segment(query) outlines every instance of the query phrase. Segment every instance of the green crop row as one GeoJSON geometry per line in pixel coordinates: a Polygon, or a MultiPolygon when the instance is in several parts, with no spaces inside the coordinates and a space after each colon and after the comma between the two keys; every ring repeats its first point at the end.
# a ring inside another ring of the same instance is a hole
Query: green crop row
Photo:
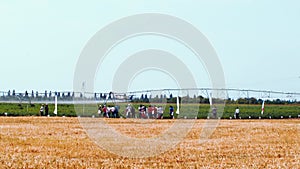
{"type": "MultiPolygon", "coordinates": [[[[218,116],[219,117],[227,119],[231,117],[233,119],[236,107],[238,106],[240,110],[240,117],[244,119],[249,117],[254,118],[283,118],[297,118],[300,114],[300,104],[286,105],[265,105],[265,109],[264,114],[261,114],[261,105],[248,105],[226,104],[224,108],[220,105],[216,105],[218,116]]],[[[39,111],[41,104],[30,104],[0,103],[0,116],[38,116],[40,115],[39,111]]],[[[97,111],[97,105],[93,104],[86,105],[82,104],[75,105],[71,104],[58,104],[58,112],[57,116],[68,116],[72,117],[79,116],[88,116],[90,117],[94,115],[96,117],[98,116],[97,111]]],[[[186,104],[180,106],[180,115],[174,115],[178,118],[202,118],[212,117],[210,105],[208,104],[186,104]]],[[[176,104],[168,104],[166,105],[162,105],[164,108],[164,118],[169,118],[169,106],[172,105],[176,112],[176,104]]],[[[127,105],[126,103],[118,104],[120,114],[123,116],[127,105]]],[[[53,113],[54,109],[54,105],[49,103],[49,116],[56,116],[53,113]]],[[[139,104],[137,103],[133,105],[137,113],[139,104]]],[[[149,106],[147,103],[145,106],[149,106]]],[[[158,103],[157,106],[160,106],[158,103]]]]}

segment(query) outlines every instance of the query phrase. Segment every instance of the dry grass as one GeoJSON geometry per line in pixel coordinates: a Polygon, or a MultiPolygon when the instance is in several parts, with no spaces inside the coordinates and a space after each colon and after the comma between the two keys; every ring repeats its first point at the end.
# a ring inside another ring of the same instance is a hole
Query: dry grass
{"type": "MultiPolygon", "coordinates": [[[[0,117],[0,168],[300,168],[300,120],[231,120],[222,120],[208,142],[200,144],[198,140],[204,120],[198,120],[191,131],[183,142],[175,148],[165,153],[155,157],[136,159],[132,159],[115,155],[101,149],[90,140],[85,132],[82,128],[77,118],[64,118],[24,117],[0,117]]],[[[146,122],[142,122],[125,119],[110,119],[106,121],[120,132],[131,137],[148,137],[160,134],[160,130],[168,128],[173,122],[169,120],[146,122]],[[149,127],[145,131],[145,125],[149,127]]]]}

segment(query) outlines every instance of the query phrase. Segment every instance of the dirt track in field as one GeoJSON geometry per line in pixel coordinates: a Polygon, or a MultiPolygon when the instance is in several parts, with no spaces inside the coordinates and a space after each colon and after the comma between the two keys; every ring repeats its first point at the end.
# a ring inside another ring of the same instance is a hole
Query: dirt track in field
{"type": "MultiPolygon", "coordinates": [[[[197,120],[192,130],[181,143],[174,148],[164,153],[154,157],[134,159],[127,157],[121,157],[111,153],[102,149],[91,140],[81,126],[77,118],[43,117],[0,117],[0,168],[300,168],[300,119],[278,120],[221,120],[218,126],[207,142],[201,144],[199,141],[200,134],[205,120],[197,120]]],[[[105,119],[107,123],[112,126],[119,132],[130,137],[143,138],[152,137],[161,133],[173,124],[173,120],[165,120],[143,121],[127,119],[105,119]]]]}

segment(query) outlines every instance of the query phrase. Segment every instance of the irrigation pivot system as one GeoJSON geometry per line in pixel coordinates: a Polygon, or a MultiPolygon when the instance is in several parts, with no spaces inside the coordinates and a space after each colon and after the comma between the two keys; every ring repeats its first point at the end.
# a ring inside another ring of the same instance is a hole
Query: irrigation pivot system
{"type": "Polygon", "coordinates": [[[300,93],[296,92],[284,92],[264,90],[238,89],[224,89],[202,88],[187,88],[183,89],[161,89],[134,91],[127,92],[123,93],[113,92],[98,92],[76,91],[48,91],[40,92],[36,91],[26,92],[28,91],[23,92],[7,91],[8,92],[0,91],[0,102],[17,103],[27,102],[30,103],[44,103],[42,102],[54,103],[54,97],[57,96],[60,103],[102,102],[127,102],[131,101],[135,99],[141,99],[170,98],[175,97],[198,98],[200,97],[209,99],[210,98],[223,99],[228,100],[236,100],[242,98],[248,100],[252,98],[266,100],[281,100],[295,102],[299,102],[300,98],[300,93]]]}

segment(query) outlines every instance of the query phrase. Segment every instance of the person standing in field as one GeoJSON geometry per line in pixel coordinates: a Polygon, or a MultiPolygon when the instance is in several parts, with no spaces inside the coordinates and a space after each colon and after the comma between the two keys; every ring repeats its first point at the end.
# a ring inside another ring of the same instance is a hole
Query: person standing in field
{"type": "Polygon", "coordinates": [[[217,119],[217,108],[214,106],[212,109],[212,115],[214,119],[217,119]]]}
{"type": "Polygon", "coordinates": [[[44,112],[44,105],[42,104],[40,108],[40,116],[43,116],[44,112]]]}
{"type": "Polygon", "coordinates": [[[119,107],[117,106],[113,106],[112,109],[112,114],[113,118],[119,118],[119,107]]]}
{"type": "Polygon", "coordinates": [[[126,118],[132,118],[133,117],[132,108],[131,104],[128,104],[125,111],[126,111],[126,118]]]}
{"type": "Polygon", "coordinates": [[[142,106],[141,104],[138,108],[139,113],[138,118],[142,118],[142,106]]]}
{"type": "Polygon", "coordinates": [[[173,119],[174,119],[174,110],[173,106],[170,106],[169,109],[170,118],[173,119]]]}
{"type": "Polygon", "coordinates": [[[235,112],[235,116],[234,114],[235,118],[235,119],[239,119],[239,114],[240,112],[239,107],[236,107],[235,112]]]}
{"type": "Polygon", "coordinates": [[[139,112],[140,116],[139,118],[143,118],[143,119],[147,118],[147,110],[145,105],[140,105],[139,109],[140,113],[139,112]]]}
{"type": "Polygon", "coordinates": [[[157,116],[158,119],[162,119],[163,117],[163,110],[162,106],[159,106],[157,109],[158,118],[157,116]]]}
{"type": "Polygon", "coordinates": [[[108,110],[105,104],[102,110],[103,112],[103,117],[107,117],[108,119],[108,110]]]}
{"type": "Polygon", "coordinates": [[[158,107],[154,105],[154,112],[153,117],[155,120],[158,116],[157,115],[157,111],[158,107]]]}
{"type": "Polygon", "coordinates": [[[149,112],[147,112],[148,114],[148,118],[153,118],[154,110],[152,106],[150,104],[147,111],[149,112]]]}
{"type": "Polygon", "coordinates": [[[98,107],[98,113],[97,111],[99,118],[101,116],[102,110],[102,106],[100,104],[98,107]]]}
{"type": "Polygon", "coordinates": [[[45,116],[48,116],[49,115],[48,111],[49,113],[49,108],[47,103],[45,106],[45,116]]]}

